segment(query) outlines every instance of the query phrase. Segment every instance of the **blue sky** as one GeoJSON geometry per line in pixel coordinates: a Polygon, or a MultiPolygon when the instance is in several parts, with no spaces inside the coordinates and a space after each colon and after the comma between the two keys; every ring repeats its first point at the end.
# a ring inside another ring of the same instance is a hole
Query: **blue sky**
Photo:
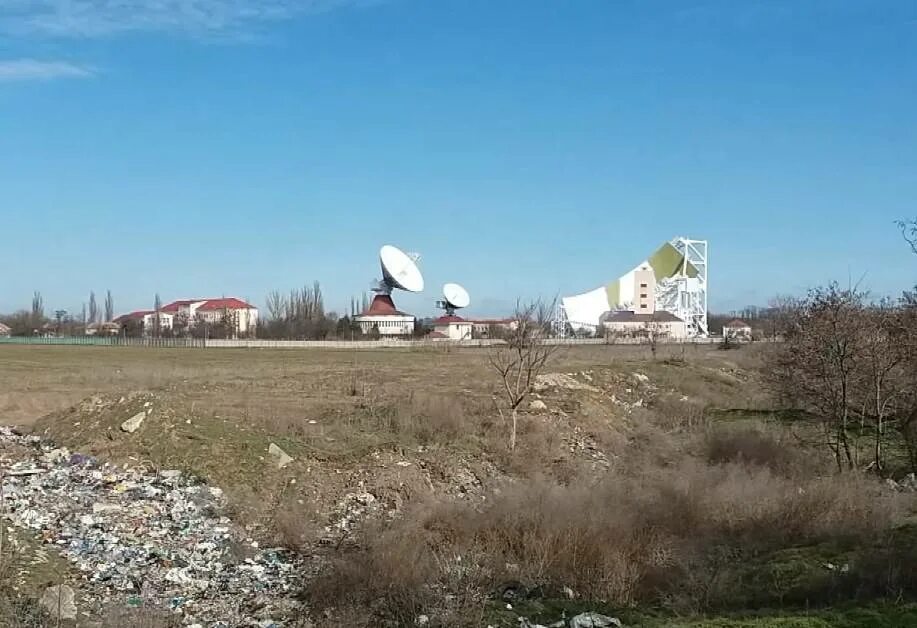
{"type": "Polygon", "coordinates": [[[894,294],[914,283],[917,264],[892,222],[917,213],[917,4],[910,0],[696,0],[134,0],[0,0],[0,312],[27,306],[33,289],[41,289],[47,305],[77,311],[90,290],[113,290],[118,311],[151,306],[154,297],[241,295],[261,306],[266,292],[321,280],[330,309],[340,309],[378,274],[377,251],[387,241],[422,254],[427,293],[397,296],[401,307],[426,315],[445,281],[463,282],[472,294],[471,314],[502,314],[520,296],[568,294],[589,290],[627,271],[665,240],[680,234],[710,239],[712,307],[722,311],[836,279],[861,278],[878,294],[894,294]]]}

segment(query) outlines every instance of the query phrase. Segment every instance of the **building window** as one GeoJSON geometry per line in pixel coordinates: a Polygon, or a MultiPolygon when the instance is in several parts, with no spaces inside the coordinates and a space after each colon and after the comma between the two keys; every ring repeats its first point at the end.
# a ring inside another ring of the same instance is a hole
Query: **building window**
{"type": "Polygon", "coordinates": [[[640,288],[646,288],[648,287],[647,283],[641,283],[640,286],[640,288]]]}
{"type": "Polygon", "coordinates": [[[645,293],[641,293],[640,296],[640,298],[644,299],[647,298],[647,294],[645,293]]]}
{"type": "Polygon", "coordinates": [[[647,307],[647,305],[646,304],[642,304],[640,305],[641,309],[646,309],[647,307]]]}

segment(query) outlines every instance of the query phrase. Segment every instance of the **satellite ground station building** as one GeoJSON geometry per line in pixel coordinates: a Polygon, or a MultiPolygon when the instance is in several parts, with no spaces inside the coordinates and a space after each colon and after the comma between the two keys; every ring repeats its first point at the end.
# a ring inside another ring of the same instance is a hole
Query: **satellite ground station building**
{"type": "Polygon", "coordinates": [[[380,336],[408,336],[414,334],[415,324],[415,316],[397,310],[390,295],[386,294],[376,294],[373,299],[368,309],[354,317],[354,321],[358,324],[362,333],[368,335],[378,331],[380,336]]]}

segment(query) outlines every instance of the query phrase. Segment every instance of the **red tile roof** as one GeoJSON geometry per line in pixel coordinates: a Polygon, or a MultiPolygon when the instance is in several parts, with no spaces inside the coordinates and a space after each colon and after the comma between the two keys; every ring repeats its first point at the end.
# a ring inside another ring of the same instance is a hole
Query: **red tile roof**
{"type": "Polygon", "coordinates": [[[210,299],[205,301],[202,305],[198,307],[198,311],[209,311],[227,309],[233,310],[244,309],[257,309],[251,305],[244,301],[237,298],[222,298],[218,299],[210,299]]]}
{"type": "Polygon", "coordinates": [[[140,311],[134,311],[120,316],[116,318],[113,322],[119,323],[124,321],[141,319],[147,315],[155,312],[152,310],[142,310],[140,311]]]}
{"type": "Polygon", "coordinates": [[[433,324],[463,323],[471,323],[458,316],[454,315],[445,315],[434,320],[433,324]]]}
{"type": "Polygon", "coordinates": [[[234,298],[201,298],[197,299],[186,299],[174,301],[162,307],[160,311],[168,313],[176,313],[183,307],[196,303],[201,303],[198,309],[205,311],[210,311],[226,309],[256,309],[255,307],[240,299],[234,298]]]}
{"type": "Polygon", "coordinates": [[[378,294],[373,299],[369,308],[358,316],[408,316],[403,312],[397,310],[390,295],[378,294]]]}
{"type": "Polygon", "coordinates": [[[161,310],[163,312],[170,313],[174,313],[178,312],[181,306],[186,306],[196,302],[205,301],[205,299],[189,300],[180,300],[174,301],[162,307],[161,310]]]}
{"type": "Polygon", "coordinates": [[[741,319],[734,319],[723,326],[726,328],[746,328],[751,326],[741,319]]]}

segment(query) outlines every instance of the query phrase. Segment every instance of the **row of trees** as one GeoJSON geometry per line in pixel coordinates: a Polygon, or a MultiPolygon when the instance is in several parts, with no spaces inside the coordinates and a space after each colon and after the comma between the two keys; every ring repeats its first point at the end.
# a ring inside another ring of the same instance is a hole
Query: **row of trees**
{"type": "Polygon", "coordinates": [[[82,333],[87,326],[99,323],[112,321],[114,317],[114,301],[110,290],[107,290],[102,310],[100,309],[94,291],[90,292],[88,302],[83,304],[81,312],[78,316],[64,309],[53,310],[50,315],[46,314],[42,292],[34,291],[30,309],[22,309],[8,315],[0,315],[0,321],[10,327],[11,335],[26,336],[49,332],[69,335],[82,333]]]}
{"type": "Polygon", "coordinates": [[[258,336],[262,338],[275,339],[325,339],[337,330],[338,316],[334,313],[325,311],[323,294],[319,282],[315,282],[310,286],[305,286],[297,290],[291,290],[287,295],[275,289],[266,296],[266,316],[259,321],[258,336]]]}

